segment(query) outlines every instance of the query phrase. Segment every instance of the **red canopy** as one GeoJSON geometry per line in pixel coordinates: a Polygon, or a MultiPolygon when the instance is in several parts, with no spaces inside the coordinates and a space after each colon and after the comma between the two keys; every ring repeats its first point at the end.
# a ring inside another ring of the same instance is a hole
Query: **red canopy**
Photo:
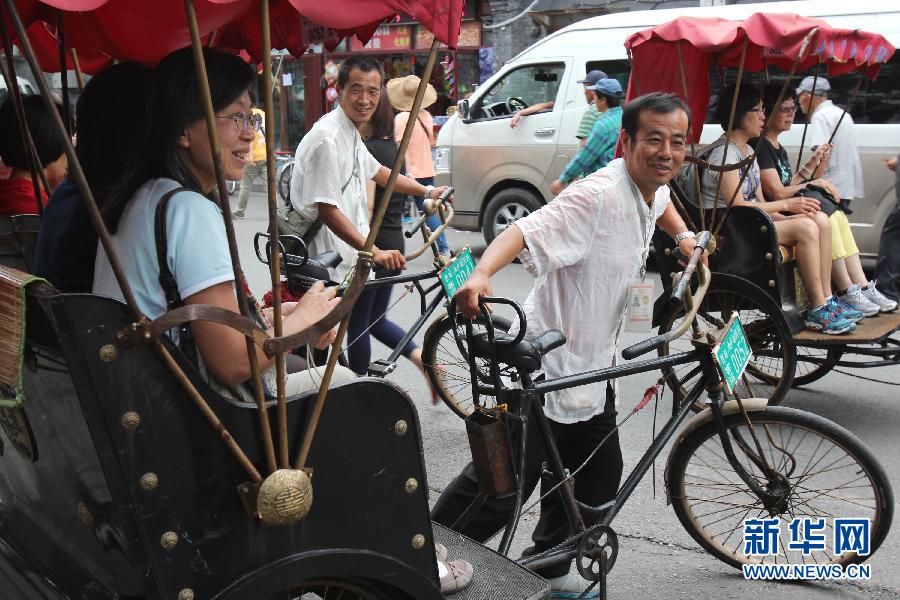
{"type": "MultiPolygon", "coordinates": [[[[715,18],[682,17],[661,25],[632,34],[625,42],[633,57],[634,75],[629,84],[628,99],[637,95],[636,84],[642,94],[655,91],[665,91],[684,96],[677,47],[681,46],[692,114],[705,115],[710,96],[709,69],[714,64],[721,68],[738,67],[745,40],[747,45],[744,69],[751,72],[762,70],[766,65],[774,65],[788,71],[799,55],[798,73],[807,70],[820,63],[825,64],[828,75],[835,76],[856,70],[873,80],[882,65],[890,59],[896,49],[881,36],[857,30],[835,29],[822,20],[791,14],[773,14],[757,13],[745,20],[738,22],[715,18]],[[808,37],[809,45],[803,47],[808,37]]],[[[703,118],[693,120],[694,139],[698,139],[703,125],[703,118]]]]}
{"type": "MultiPolygon", "coordinates": [[[[15,0],[16,6],[27,28],[39,20],[48,23],[55,31],[56,9],[63,9],[66,41],[68,47],[105,54],[117,60],[133,60],[153,64],[173,50],[189,45],[190,41],[183,0],[15,0]]],[[[342,36],[355,34],[363,41],[368,41],[380,22],[399,13],[409,14],[417,19],[442,42],[455,49],[457,43],[464,0],[270,0],[270,17],[273,47],[299,55],[305,50],[300,22],[301,13],[314,23],[339,30],[342,36]]],[[[216,45],[246,51],[257,60],[262,56],[259,27],[259,0],[194,0],[201,35],[205,38],[214,32],[216,45]]],[[[52,39],[52,49],[35,50],[46,57],[41,66],[50,71],[59,71],[58,52],[52,39]]],[[[48,45],[48,40],[37,40],[29,35],[33,43],[48,45]]],[[[7,29],[12,32],[9,16],[4,13],[7,29]]]]}

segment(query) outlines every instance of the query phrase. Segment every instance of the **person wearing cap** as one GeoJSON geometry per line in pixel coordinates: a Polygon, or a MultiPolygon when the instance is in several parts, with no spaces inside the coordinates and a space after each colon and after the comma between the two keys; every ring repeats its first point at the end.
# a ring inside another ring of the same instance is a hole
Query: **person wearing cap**
{"type": "MultiPolygon", "coordinates": [[[[864,198],[864,184],[860,156],[854,133],[855,125],[851,114],[836,105],[827,97],[831,90],[830,82],[826,78],[809,76],[802,80],[797,90],[798,102],[809,122],[808,139],[811,147],[831,144],[822,178],[830,181],[840,194],[838,210],[851,215],[850,205],[853,198],[864,198]]],[[[852,267],[852,281],[848,280],[842,285],[836,280],[836,290],[841,300],[853,307],[868,314],[873,305],[881,311],[890,311],[897,307],[893,301],[883,296],[876,287],[876,282],[858,283],[866,280],[854,244],[848,240],[849,254],[855,256],[854,260],[848,261],[848,267],[852,267]]],[[[812,174],[801,169],[798,174],[805,179],[810,178],[812,174]]]]}
{"type": "Polygon", "coordinates": [[[620,105],[623,93],[620,83],[613,78],[605,78],[586,88],[594,93],[594,104],[599,116],[593,127],[585,144],[566,166],[561,176],[551,184],[551,192],[555,196],[559,194],[565,186],[577,178],[588,175],[606,166],[614,157],[622,119],[622,109],[620,105]]]}
{"type": "Polygon", "coordinates": [[[593,126],[600,114],[595,104],[595,96],[592,87],[599,81],[607,78],[606,73],[600,70],[592,70],[587,73],[585,78],[576,82],[583,84],[585,97],[588,104],[588,107],[582,117],[575,137],[580,140],[581,146],[584,146],[591,132],[593,126]]]}
{"type": "MultiPolygon", "coordinates": [[[[433,86],[429,83],[426,90],[416,119],[417,123],[413,130],[405,156],[408,176],[426,186],[433,185],[436,172],[432,161],[432,149],[435,145],[432,115],[425,109],[437,100],[437,95],[433,86]]],[[[388,81],[386,87],[388,99],[393,108],[399,111],[394,118],[394,136],[396,143],[400,143],[406,128],[416,93],[421,79],[413,74],[402,78],[395,78],[388,81]]],[[[439,251],[442,256],[449,257],[450,249],[445,236],[441,234],[437,241],[439,251]]],[[[434,232],[441,224],[440,218],[435,214],[427,218],[427,226],[434,232]]],[[[417,207],[421,213],[424,209],[424,197],[414,196],[417,207]]]]}

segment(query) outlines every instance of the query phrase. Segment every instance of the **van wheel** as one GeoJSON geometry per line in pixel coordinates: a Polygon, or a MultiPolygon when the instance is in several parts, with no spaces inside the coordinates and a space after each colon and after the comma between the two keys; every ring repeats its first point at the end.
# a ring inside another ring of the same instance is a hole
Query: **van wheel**
{"type": "Polygon", "coordinates": [[[508,188],[497,193],[489,202],[485,211],[482,223],[482,230],[485,240],[489,244],[512,223],[538,209],[543,205],[541,199],[532,192],[521,188],[508,188]]]}

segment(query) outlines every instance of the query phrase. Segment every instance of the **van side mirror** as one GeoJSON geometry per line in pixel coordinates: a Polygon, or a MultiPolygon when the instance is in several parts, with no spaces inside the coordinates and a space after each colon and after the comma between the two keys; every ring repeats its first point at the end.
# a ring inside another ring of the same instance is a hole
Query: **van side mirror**
{"type": "Polygon", "coordinates": [[[461,119],[465,120],[469,118],[469,104],[468,100],[463,99],[458,101],[457,106],[459,115],[461,119]]]}

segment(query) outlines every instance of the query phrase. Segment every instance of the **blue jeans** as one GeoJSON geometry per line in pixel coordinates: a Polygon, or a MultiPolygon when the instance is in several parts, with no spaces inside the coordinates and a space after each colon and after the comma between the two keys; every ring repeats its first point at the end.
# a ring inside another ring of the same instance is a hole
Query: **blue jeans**
{"type": "MultiPolygon", "coordinates": [[[[450,250],[449,246],[444,234],[441,234],[437,240],[438,249],[441,254],[449,254],[450,250]]],[[[439,216],[435,213],[426,220],[428,227],[433,231],[437,230],[441,224],[439,216]]],[[[415,180],[424,185],[434,185],[434,177],[427,178],[418,178],[415,180]]],[[[424,199],[421,197],[414,197],[417,208],[421,213],[424,209],[424,199]]]]}
{"type": "MultiPolygon", "coordinates": [[[[348,342],[353,342],[348,351],[348,359],[351,370],[360,375],[366,375],[371,359],[371,346],[369,334],[362,334],[375,320],[379,319],[369,331],[379,341],[393,350],[399,344],[406,332],[396,324],[386,318],[378,319],[387,312],[393,286],[387,285],[381,287],[364,289],[353,307],[348,325],[348,342]]],[[[407,359],[417,347],[411,339],[403,349],[402,353],[407,359]]]]}

